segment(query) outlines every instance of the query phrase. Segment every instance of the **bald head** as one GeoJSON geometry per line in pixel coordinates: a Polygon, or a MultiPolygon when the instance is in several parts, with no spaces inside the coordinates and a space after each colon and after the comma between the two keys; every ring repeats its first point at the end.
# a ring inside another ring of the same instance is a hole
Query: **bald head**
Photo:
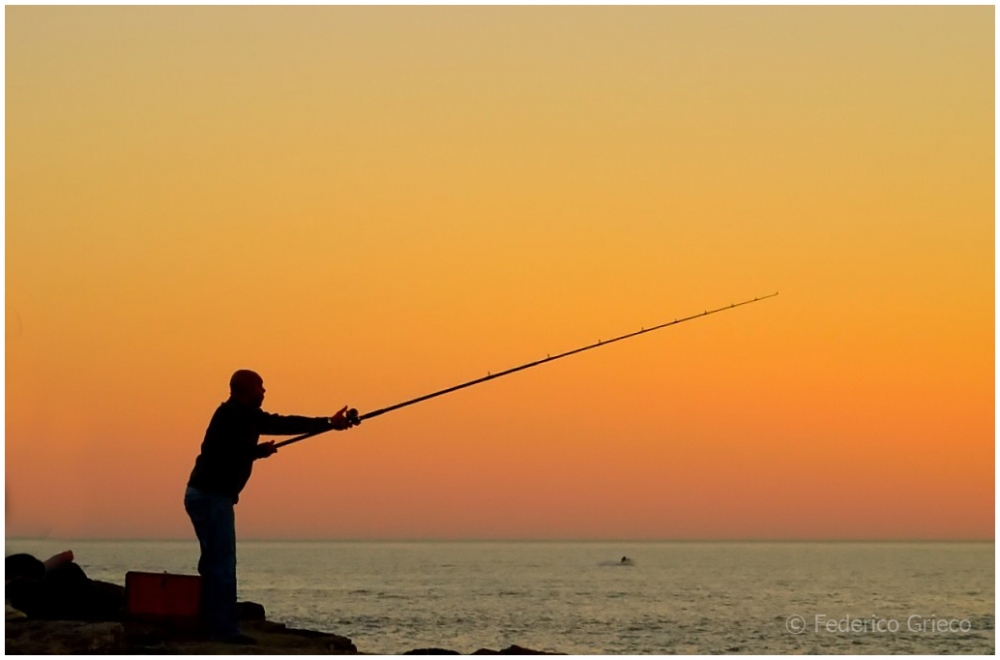
{"type": "Polygon", "coordinates": [[[256,372],[244,369],[236,371],[232,376],[230,380],[230,387],[231,399],[235,400],[242,404],[258,407],[262,404],[264,393],[263,380],[256,372]]]}

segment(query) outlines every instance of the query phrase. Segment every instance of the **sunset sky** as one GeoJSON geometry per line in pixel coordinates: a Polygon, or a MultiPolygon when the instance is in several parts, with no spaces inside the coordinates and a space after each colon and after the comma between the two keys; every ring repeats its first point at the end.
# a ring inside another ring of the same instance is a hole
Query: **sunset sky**
{"type": "Polygon", "coordinates": [[[6,7],[6,16],[6,537],[195,539],[181,498],[207,424],[236,368],[256,369],[266,381],[265,411],[320,416],[349,404],[365,412],[552,354],[719,306],[779,291],[778,297],[615,344],[372,419],[353,430],[311,438],[259,463],[236,511],[240,539],[994,539],[994,7],[6,7]]]}

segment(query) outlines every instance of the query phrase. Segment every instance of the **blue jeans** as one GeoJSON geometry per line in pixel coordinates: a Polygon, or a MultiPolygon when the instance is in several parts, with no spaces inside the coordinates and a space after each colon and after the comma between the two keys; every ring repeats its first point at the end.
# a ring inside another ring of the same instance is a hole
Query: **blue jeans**
{"type": "Polygon", "coordinates": [[[204,492],[189,486],[185,493],[184,506],[192,521],[201,549],[198,571],[202,578],[202,609],[213,637],[225,638],[240,633],[236,605],[237,590],[236,573],[236,550],[234,504],[233,498],[204,492]]]}

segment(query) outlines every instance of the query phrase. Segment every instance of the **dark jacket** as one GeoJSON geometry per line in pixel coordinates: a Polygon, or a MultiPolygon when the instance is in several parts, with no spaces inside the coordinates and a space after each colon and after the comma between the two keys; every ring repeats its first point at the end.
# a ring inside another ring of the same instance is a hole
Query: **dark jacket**
{"type": "Polygon", "coordinates": [[[251,475],[254,460],[262,455],[258,446],[260,434],[275,435],[291,435],[331,429],[329,418],[324,417],[316,418],[296,416],[284,416],[265,412],[257,408],[242,405],[229,399],[218,407],[211,420],[189,481],[188,485],[203,492],[230,496],[236,501],[251,475]]]}

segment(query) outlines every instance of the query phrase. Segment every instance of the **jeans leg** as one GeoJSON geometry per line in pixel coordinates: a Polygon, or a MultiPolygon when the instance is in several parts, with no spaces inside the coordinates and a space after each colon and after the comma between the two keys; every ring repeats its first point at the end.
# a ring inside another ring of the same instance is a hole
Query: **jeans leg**
{"type": "Polygon", "coordinates": [[[198,570],[202,577],[203,591],[203,608],[212,636],[225,637],[239,633],[236,605],[236,552],[234,507],[232,498],[206,493],[189,488],[185,495],[185,507],[192,521],[201,549],[198,570]]]}

